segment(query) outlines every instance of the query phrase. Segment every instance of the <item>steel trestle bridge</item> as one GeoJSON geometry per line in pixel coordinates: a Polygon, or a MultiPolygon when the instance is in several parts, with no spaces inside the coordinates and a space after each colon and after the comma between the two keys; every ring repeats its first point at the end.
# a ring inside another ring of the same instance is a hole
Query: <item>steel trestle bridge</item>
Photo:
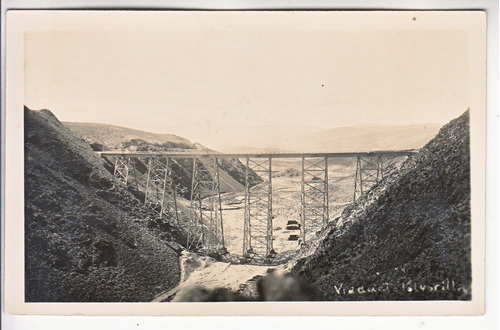
{"type": "Polygon", "coordinates": [[[301,195],[300,236],[301,244],[307,244],[329,221],[328,159],[341,158],[356,158],[356,168],[353,193],[353,202],[383,178],[385,167],[383,159],[410,156],[418,151],[415,150],[381,151],[361,151],[305,153],[229,153],[204,152],[198,150],[194,152],[146,152],[108,151],[96,152],[102,156],[114,162],[114,176],[129,184],[133,160],[147,167],[147,173],[144,203],[162,220],[174,222],[186,231],[188,248],[223,254],[227,253],[224,241],[224,235],[220,181],[219,175],[220,159],[238,159],[243,162],[245,169],[244,226],[242,249],[245,260],[271,260],[276,254],[273,245],[272,176],[272,159],[279,158],[300,159],[302,164],[301,169],[301,195]],[[190,214],[188,224],[182,225],[179,221],[179,215],[177,205],[177,194],[173,179],[172,162],[177,159],[192,159],[190,206],[190,214]],[[249,176],[252,171],[264,180],[260,184],[250,187],[249,176]]]}

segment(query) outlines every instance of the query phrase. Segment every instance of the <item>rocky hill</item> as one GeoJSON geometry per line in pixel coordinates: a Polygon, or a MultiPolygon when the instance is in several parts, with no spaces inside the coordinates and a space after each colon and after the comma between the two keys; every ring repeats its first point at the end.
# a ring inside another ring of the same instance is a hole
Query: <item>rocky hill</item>
{"type": "Polygon", "coordinates": [[[323,239],[317,246],[305,251],[292,269],[292,273],[315,286],[325,300],[410,300],[441,299],[466,300],[471,299],[470,206],[469,111],[443,127],[437,136],[433,139],[416,155],[407,160],[400,170],[387,177],[351,208],[344,211],[343,215],[328,227],[322,234],[323,239]]]}
{"type": "MultiPolygon", "coordinates": [[[[119,149],[133,151],[170,151],[174,148],[177,152],[185,150],[196,150],[213,151],[197,143],[193,143],[179,136],[170,134],[160,134],[141,131],[127,128],[104,124],[86,123],[64,122],[64,125],[70,129],[71,131],[91,145],[94,150],[114,150],[119,149]]],[[[239,160],[235,159],[221,159],[219,164],[220,168],[221,191],[226,192],[240,192],[244,191],[245,179],[245,168],[239,160]]],[[[190,197],[192,166],[192,160],[186,159],[174,159],[173,162],[174,181],[178,188],[179,194],[186,198],[190,197]]],[[[133,173],[141,179],[138,181],[145,181],[143,177],[147,172],[147,168],[145,164],[137,160],[133,160],[132,164],[135,170],[133,173]]],[[[251,186],[262,182],[262,179],[251,170],[249,173],[249,182],[251,186]]]]}
{"type": "Polygon", "coordinates": [[[73,133],[94,145],[97,149],[99,145],[108,149],[123,149],[128,147],[132,147],[133,142],[143,141],[148,144],[170,148],[195,149],[195,146],[188,140],[173,134],[160,134],[131,129],[123,127],[105,124],[95,123],[63,122],[64,125],[70,129],[73,133]]]}
{"type": "Polygon", "coordinates": [[[150,301],[157,293],[171,289],[178,284],[180,277],[178,258],[181,246],[176,242],[184,243],[185,239],[176,228],[155,222],[139,200],[111,175],[103,166],[104,161],[96,156],[91,147],[58,121],[49,110],[32,111],[25,107],[25,293],[26,302],[97,301],[150,301]]]}

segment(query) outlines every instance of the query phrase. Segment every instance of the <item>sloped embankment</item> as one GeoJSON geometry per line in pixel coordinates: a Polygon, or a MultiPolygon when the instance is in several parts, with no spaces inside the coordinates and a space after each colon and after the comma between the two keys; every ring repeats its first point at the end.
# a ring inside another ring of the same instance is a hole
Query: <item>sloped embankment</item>
{"type": "Polygon", "coordinates": [[[469,142],[469,111],[443,127],[437,136],[432,140],[416,155],[407,160],[399,171],[385,179],[366,196],[360,200],[354,208],[345,212],[336,225],[332,225],[323,235],[324,239],[312,254],[297,261],[291,272],[316,286],[326,300],[393,300],[454,299],[467,300],[471,298],[470,223],[470,165],[469,142]]]}
{"type": "Polygon", "coordinates": [[[148,217],[148,212],[135,197],[120,184],[115,181],[89,146],[74,135],[48,110],[34,111],[25,108],[25,297],[27,302],[86,301],[149,301],[160,292],[169,290],[178,284],[180,276],[178,260],[179,246],[175,241],[184,240],[175,228],[165,226],[161,227],[148,217]]]}
{"type": "MultiPolygon", "coordinates": [[[[197,143],[192,143],[186,139],[172,134],[160,134],[141,131],[112,125],[91,123],[64,122],[63,124],[70,129],[73,133],[86,141],[96,150],[109,150],[124,149],[130,151],[155,151],[159,152],[176,150],[177,152],[200,151],[213,151],[197,143]]],[[[245,166],[237,159],[219,159],[220,177],[220,183],[222,192],[243,192],[245,185],[245,166]]],[[[173,179],[176,186],[178,194],[186,198],[190,197],[193,163],[192,159],[172,159],[172,170],[174,174],[173,179]]],[[[139,181],[144,181],[145,186],[145,176],[147,173],[147,164],[132,158],[131,163],[133,168],[132,175],[140,177],[139,181]]],[[[249,171],[249,185],[253,186],[262,182],[262,180],[251,168],[249,171]]]]}

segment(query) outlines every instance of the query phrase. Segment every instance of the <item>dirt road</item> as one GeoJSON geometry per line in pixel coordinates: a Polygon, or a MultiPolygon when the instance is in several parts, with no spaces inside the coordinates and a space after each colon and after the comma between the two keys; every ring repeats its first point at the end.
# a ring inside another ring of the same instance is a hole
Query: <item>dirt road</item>
{"type": "Polygon", "coordinates": [[[180,284],[172,290],[163,293],[157,296],[152,302],[171,301],[179,291],[186,288],[199,285],[208,289],[221,288],[226,288],[234,291],[238,291],[241,285],[245,284],[250,280],[257,276],[264,276],[270,268],[278,268],[276,267],[251,265],[235,265],[224,262],[219,262],[207,257],[201,257],[193,253],[183,252],[180,261],[182,275],[180,284]]]}

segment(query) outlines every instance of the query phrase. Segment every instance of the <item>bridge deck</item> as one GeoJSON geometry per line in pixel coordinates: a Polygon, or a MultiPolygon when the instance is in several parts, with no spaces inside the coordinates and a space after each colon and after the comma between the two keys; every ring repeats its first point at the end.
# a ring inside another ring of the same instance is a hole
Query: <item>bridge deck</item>
{"type": "Polygon", "coordinates": [[[295,153],[228,153],[206,152],[140,152],[118,151],[102,151],[96,153],[104,157],[125,157],[148,158],[153,157],[176,158],[190,158],[201,157],[224,158],[303,158],[326,157],[330,158],[339,157],[375,156],[407,156],[418,152],[418,150],[412,149],[410,150],[397,150],[367,151],[323,152],[295,153]]]}

